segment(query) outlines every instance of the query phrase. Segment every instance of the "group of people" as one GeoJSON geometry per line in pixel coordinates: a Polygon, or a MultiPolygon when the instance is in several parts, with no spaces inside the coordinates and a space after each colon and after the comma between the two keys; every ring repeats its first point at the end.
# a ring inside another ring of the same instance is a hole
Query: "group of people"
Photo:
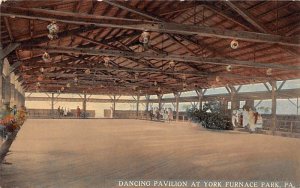
{"type": "Polygon", "coordinates": [[[170,122],[173,120],[173,110],[170,108],[164,108],[160,110],[158,109],[160,108],[152,108],[150,111],[150,119],[152,120],[156,119],[157,120],[162,120],[170,122]]]}
{"type": "MultiPolygon", "coordinates": [[[[66,117],[72,114],[70,109],[65,107],[66,108],[62,107],[59,106],[57,110],[57,114],[59,118],[62,117],[66,117]]],[[[80,110],[79,106],[77,106],[76,113],[76,117],[79,118],[81,117],[81,108],[80,110]]]]}
{"type": "Polygon", "coordinates": [[[255,132],[257,128],[262,128],[262,126],[263,122],[262,117],[256,110],[251,108],[251,107],[244,106],[242,109],[242,111],[236,110],[233,111],[232,116],[232,123],[234,127],[238,127],[238,124],[242,126],[243,128],[247,128],[251,134],[252,133],[255,132]]]}
{"type": "Polygon", "coordinates": [[[9,103],[5,103],[0,110],[0,136],[2,140],[4,140],[8,138],[14,131],[18,131],[25,121],[27,116],[27,112],[25,106],[21,106],[19,109],[15,104],[11,109],[9,103]]]}
{"type": "Polygon", "coordinates": [[[57,113],[58,117],[64,117],[68,116],[69,113],[70,115],[70,109],[65,107],[65,108],[59,106],[57,110],[57,113]]]}

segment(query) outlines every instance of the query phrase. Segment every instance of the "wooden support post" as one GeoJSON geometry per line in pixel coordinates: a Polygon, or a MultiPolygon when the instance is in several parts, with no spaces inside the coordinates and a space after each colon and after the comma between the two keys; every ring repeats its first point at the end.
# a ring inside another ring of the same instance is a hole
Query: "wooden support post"
{"type": "Polygon", "coordinates": [[[137,98],[136,102],[137,100],[136,106],[137,104],[136,109],[136,118],[139,118],[139,104],[140,100],[140,96],[138,93],[137,98]]]}
{"type": "Polygon", "coordinates": [[[56,117],[54,115],[54,93],[51,93],[51,112],[52,118],[56,117]]]}
{"type": "Polygon", "coordinates": [[[146,94],[145,96],[146,100],[145,112],[146,110],[148,113],[149,109],[149,105],[150,95],[146,94]]]}
{"type": "Polygon", "coordinates": [[[176,101],[176,121],[179,121],[179,102],[180,94],[182,93],[176,92],[174,94],[176,101]]]}
{"type": "Polygon", "coordinates": [[[87,103],[86,93],[84,93],[83,96],[84,96],[83,99],[83,114],[84,112],[83,118],[86,118],[86,101],[87,103]]]}
{"type": "Polygon", "coordinates": [[[112,117],[115,118],[115,114],[116,104],[116,95],[114,95],[113,98],[113,112],[112,117]]]}
{"type": "Polygon", "coordinates": [[[157,94],[158,100],[158,106],[160,112],[162,108],[162,96],[164,95],[160,94],[157,94]]]}
{"type": "Polygon", "coordinates": [[[3,98],[3,92],[4,88],[3,81],[3,60],[0,59],[0,109],[2,107],[4,99],[3,98]]]}
{"type": "Polygon", "coordinates": [[[272,96],[271,94],[272,102],[272,132],[274,135],[276,130],[277,124],[276,109],[276,96],[277,98],[276,94],[277,96],[276,87],[276,81],[271,81],[270,83],[272,87],[272,96]]]}
{"type": "Polygon", "coordinates": [[[199,108],[200,111],[202,108],[202,99],[204,94],[204,90],[202,89],[197,89],[195,90],[198,96],[199,108]]]}

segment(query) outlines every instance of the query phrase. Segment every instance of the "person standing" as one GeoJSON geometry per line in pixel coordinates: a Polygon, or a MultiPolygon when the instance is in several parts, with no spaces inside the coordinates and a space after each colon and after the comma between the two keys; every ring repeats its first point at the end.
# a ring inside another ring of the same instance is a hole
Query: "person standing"
{"type": "Polygon", "coordinates": [[[79,118],[80,118],[81,112],[81,111],[79,107],[80,106],[77,106],[77,110],[76,117],[79,118]]]}
{"type": "Polygon", "coordinates": [[[173,112],[171,108],[168,108],[168,120],[170,123],[173,119],[173,112]]]}

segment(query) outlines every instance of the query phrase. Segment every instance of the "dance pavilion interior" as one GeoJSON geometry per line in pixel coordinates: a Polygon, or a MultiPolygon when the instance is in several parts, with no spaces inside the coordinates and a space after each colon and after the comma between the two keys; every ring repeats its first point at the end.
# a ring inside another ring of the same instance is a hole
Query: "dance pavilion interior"
{"type": "Polygon", "coordinates": [[[180,181],[201,179],[214,180],[254,180],[287,181],[294,185],[300,185],[300,154],[299,150],[300,124],[298,98],[300,94],[300,15],[300,1],[222,1],[174,0],[169,1],[149,0],[57,0],[45,1],[23,0],[1,0],[0,26],[0,105],[3,110],[5,105],[27,108],[27,119],[22,127],[0,141],[0,187],[96,187],[121,187],[128,180],[176,180],[180,181]],[[202,109],[208,103],[216,100],[231,121],[232,114],[246,106],[257,110],[262,116],[261,130],[251,135],[241,125],[233,130],[212,130],[195,123],[187,113],[186,108],[202,109]],[[151,116],[165,110],[170,121],[163,118],[154,120],[151,116]]]}

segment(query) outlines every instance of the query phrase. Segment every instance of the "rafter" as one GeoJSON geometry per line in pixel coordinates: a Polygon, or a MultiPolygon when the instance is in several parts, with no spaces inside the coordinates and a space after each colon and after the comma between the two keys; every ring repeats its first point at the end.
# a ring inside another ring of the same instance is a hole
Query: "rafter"
{"type": "Polygon", "coordinates": [[[295,36],[291,37],[286,37],[278,35],[266,34],[259,33],[253,32],[241,31],[227,30],[202,26],[191,25],[171,23],[152,23],[150,24],[144,21],[120,20],[119,19],[106,21],[108,20],[99,19],[99,16],[90,15],[85,19],[81,18],[79,13],[67,13],[62,11],[58,11],[41,9],[34,9],[34,13],[30,15],[28,14],[33,9],[28,9],[16,7],[11,7],[1,6],[2,16],[13,16],[22,18],[43,20],[50,21],[54,19],[58,21],[71,24],[88,25],[94,25],[100,27],[106,27],[126,29],[139,30],[143,31],[146,30],[150,31],[171,33],[176,34],[191,35],[195,34],[201,36],[211,37],[236,39],[254,42],[262,42],[285,45],[290,46],[300,46],[299,37],[295,36]],[[62,16],[66,14],[69,16],[62,16]],[[44,14],[48,14],[47,16],[44,14]]]}
{"type": "Polygon", "coordinates": [[[270,68],[286,70],[300,70],[300,66],[293,66],[285,65],[270,63],[264,63],[249,61],[245,61],[218,57],[214,58],[207,58],[195,56],[187,56],[168,54],[169,55],[155,53],[155,54],[147,52],[132,52],[117,50],[109,50],[78,48],[63,47],[49,46],[37,46],[33,47],[28,47],[23,49],[38,50],[45,50],[45,48],[48,52],[59,53],[69,53],[88,55],[112,56],[117,57],[133,58],[136,59],[143,58],[147,59],[166,60],[172,60],[186,62],[203,63],[221,65],[231,65],[243,67],[266,68],[270,68]]]}

